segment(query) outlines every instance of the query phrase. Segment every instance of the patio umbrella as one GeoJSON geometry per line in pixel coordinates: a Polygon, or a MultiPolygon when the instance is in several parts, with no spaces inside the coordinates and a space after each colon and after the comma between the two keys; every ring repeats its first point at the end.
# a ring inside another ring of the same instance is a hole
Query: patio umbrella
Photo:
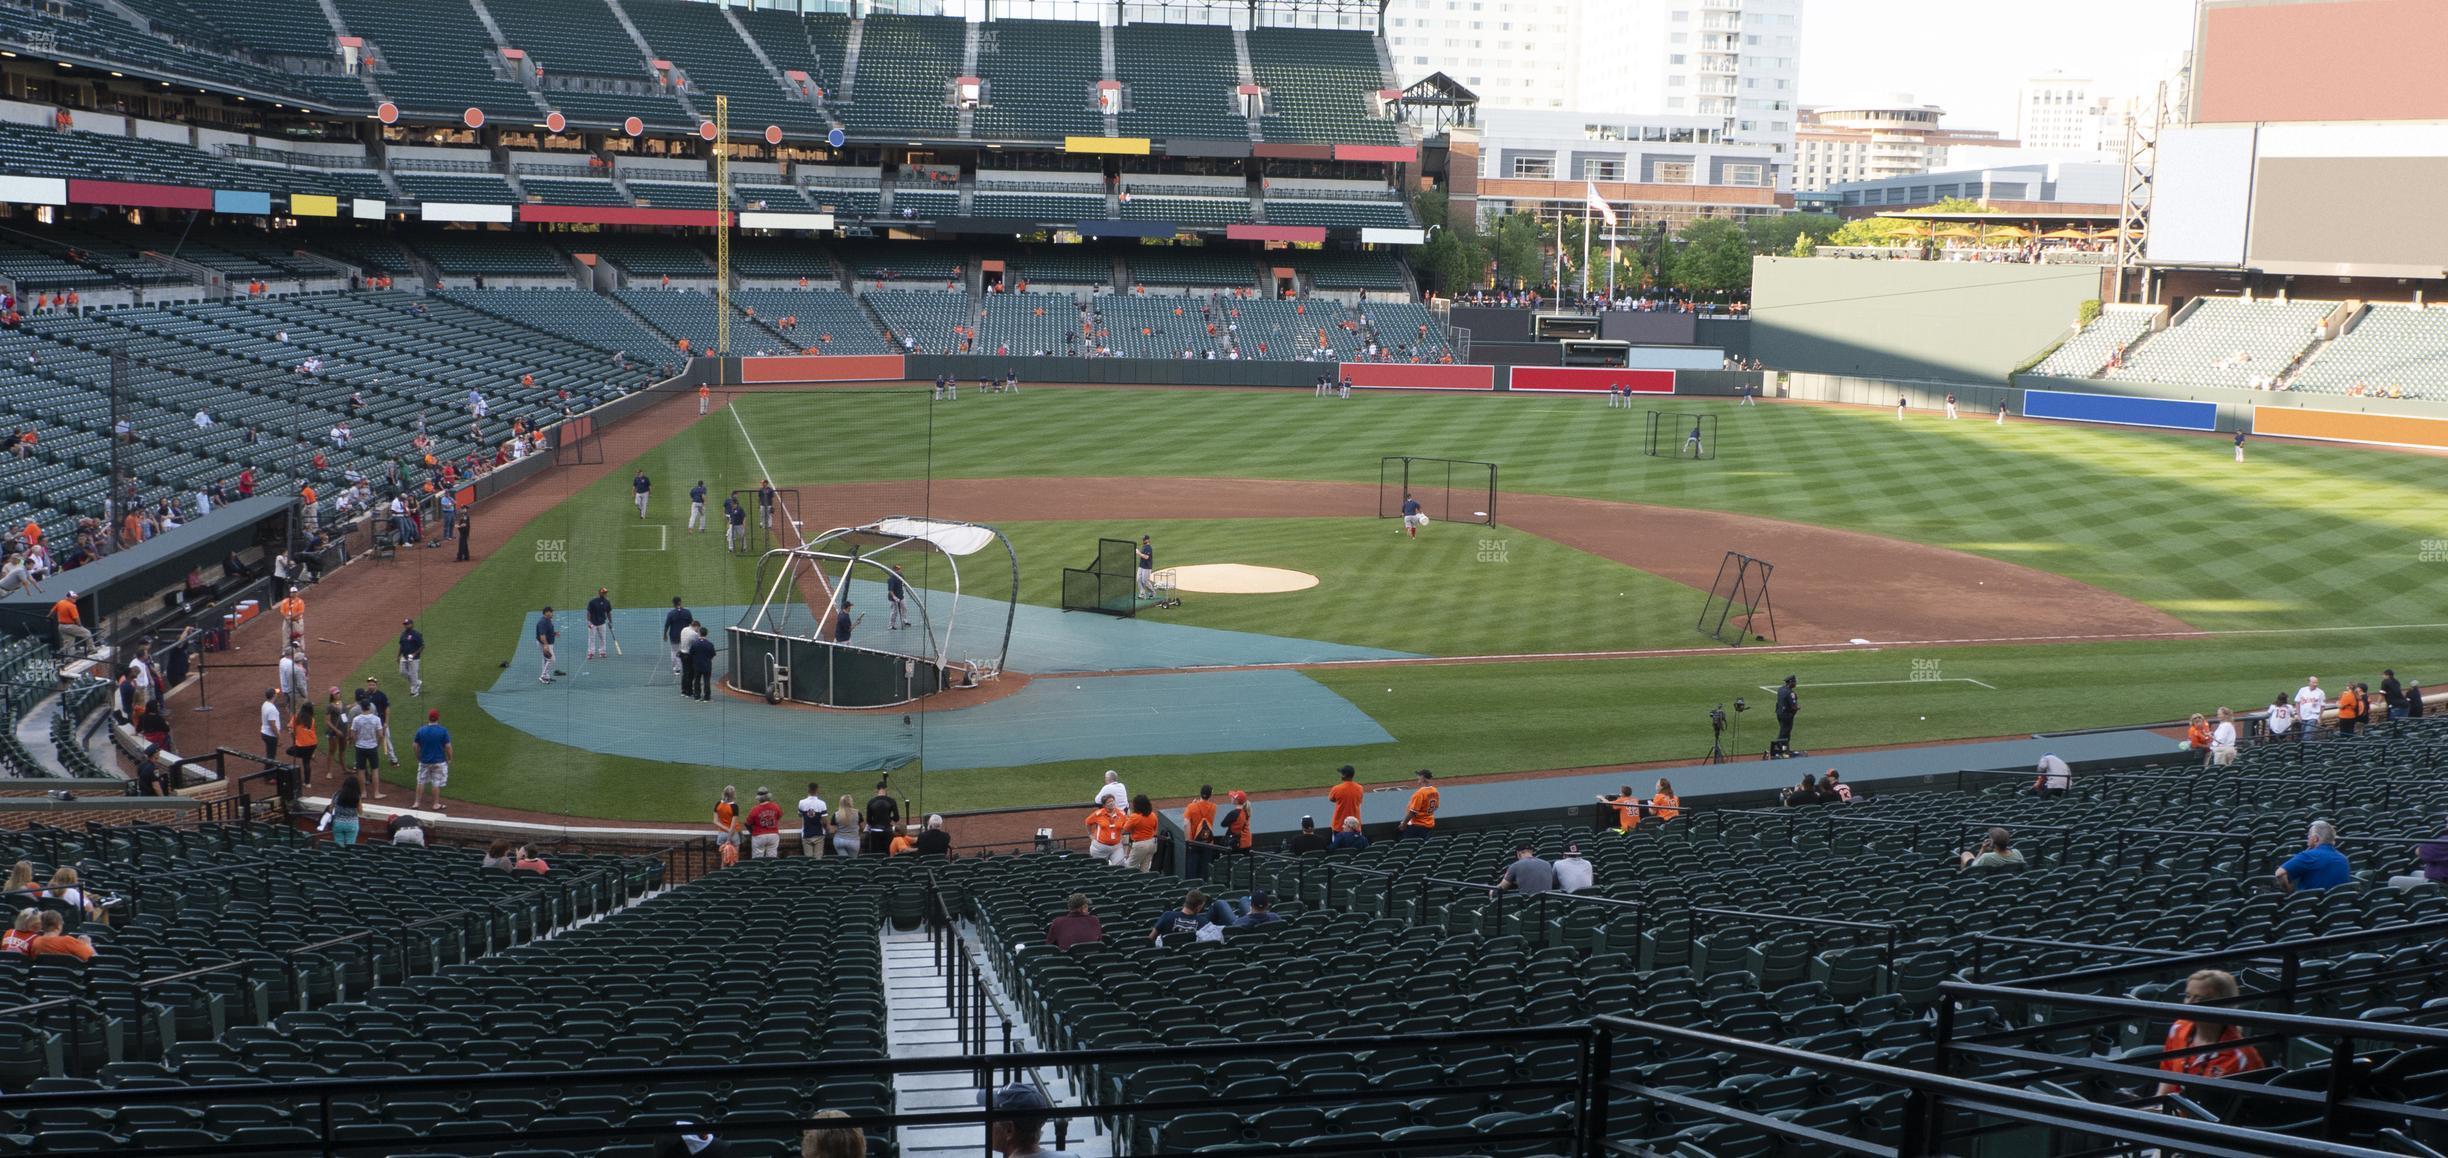
{"type": "Polygon", "coordinates": [[[1996,238],[2015,239],[2025,239],[2034,235],[2028,230],[2011,224],[2002,224],[1982,227],[1987,236],[1996,238]]]}
{"type": "Polygon", "coordinates": [[[2086,240],[2092,239],[2097,235],[2072,227],[2066,227],[2040,234],[2043,239],[2086,240]]]}

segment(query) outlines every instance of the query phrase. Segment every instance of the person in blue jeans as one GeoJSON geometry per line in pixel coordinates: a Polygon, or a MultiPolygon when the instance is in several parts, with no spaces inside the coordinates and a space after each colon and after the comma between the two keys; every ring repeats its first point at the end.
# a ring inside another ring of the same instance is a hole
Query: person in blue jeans
{"type": "Polygon", "coordinates": [[[358,778],[352,774],[345,777],[334,797],[331,806],[331,829],[334,844],[345,847],[355,845],[360,831],[362,812],[362,789],[358,778]]]}
{"type": "Polygon", "coordinates": [[[2335,848],[2336,832],[2332,823],[2325,820],[2314,820],[2307,831],[2306,848],[2289,859],[2276,870],[2275,882],[2280,892],[2319,891],[2347,883],[2351,878],[2351,871],[2346,857],[2335,848]]]}

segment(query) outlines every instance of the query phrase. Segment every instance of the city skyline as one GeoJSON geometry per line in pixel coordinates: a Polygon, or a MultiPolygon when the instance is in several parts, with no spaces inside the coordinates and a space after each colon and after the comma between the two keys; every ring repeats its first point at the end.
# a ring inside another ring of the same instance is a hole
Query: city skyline
{"type": "Polygon", "coordinates": [[[2056,72],[2092,78],[2097,93],[2113,100],[2147,96],[2158,81],[2174,77],[2191,45],[2193,0],[2058,0],[2049,4],[1997,3],[1959,7],[1932,19],[1928,5],[1902,0],[1803,0],[1800,101],[1807,105],[1889,101],[1900,94],[1945,109],[1947,125],[2014,133],[2021,88],[2027,80],[2056,72]]]}

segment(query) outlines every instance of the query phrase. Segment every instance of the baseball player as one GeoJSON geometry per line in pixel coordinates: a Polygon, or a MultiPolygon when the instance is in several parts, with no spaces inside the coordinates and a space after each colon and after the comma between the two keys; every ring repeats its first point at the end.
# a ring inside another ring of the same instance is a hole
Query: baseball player
{"type": "Polygon", "coordinates": [[[1694,424],[1686,440],[1686,448],[1695,459],[1700,458],[1703,450],[1702,443],[1702,429],[1700,421],[1696,418],[1694,424]]]}
{"type": "Polygon", "coordinates": [[[585,610],[587,623],[588,659],[609,657],[610,652],[610,621],[612,605],[608,598],[608,588],[599,587],[598,592],[587,604],[585,610]]]}
{"type": "Polygon", "coordinates": [[[840,645],[850,641],[855,622],[851,613],[854,605],[850,600],[844,599],[836,613],[834,622],[833,641],[840,645]]]}
{"type": "Polygon", "coordinates": [[[726,497],[725,511],[727,525],[726,536],[726,547],[733,551],[744,550],[746,541],[745,525],[747,516],[746,507],[737,500],[736,496],[726,497]]]}
{"type": "Polygon", "coordinates": [[[776,492],[769,480],[760,480],[758,495],[758,509],[760,525],[771,529],[774,525],[774,516],[776,504],[776,492]]]}
{"type": "Polygon", "coordinates": [[[888,617],[888,629],[897,630],[909,623],[906,605],[907,585],[899,565],[891,565],[886,583],[890,613],[888,617]]]}
{"type": "Polygon", "coordinates": [[[424,641],[412,618],[403,619],[403,627],[397,642],[399,672],[408,683],[409,693],[412,698],[421,696],[421,658],[424,641]]]}
{"type": "Polygon", "coordinates": [[[1428,522],[1428,518],[1424,513],[1420,503],[1409,492],[1405,492],[1402,504],[1402,520],[1404,532],[1416,540],[1418,528],[1428,522]]]}
{"type": "Polygon", "coordinates": [[[698,393],[698,413],[701,417],[709,412],[710,406],[711,391],[709,385],[701,384],[698,393]]]}
{"type": "Polygon", "coordinates": [[[2240,430],[2233,436],[2234,455],[2235,461],[2240,463],[2244,461],[2245,457],[2244,449],[2247,438],[2246,433],[2240,430]]]}
{"type": "Polygon", "coordinates": [[[1907,396],[1899,395],[1896,411],[1897,418],[1901,421],[1905,419],[1909,400],[1907,396]]]}
{"type": "Polygon", "coordinates": [[[693,620],[691,612],[684,606],[681,598],[675,594],[671,601],[671,610],[667,612],[663,631],[671,653],[673,673],[678,674],[683,671],[683,633],[693,620]]]}
{"type": "Polygon", "coordinates": [[[1996,416],[1996,424],[2003,425],[2006,419],[2007,413],[2007,404],[2002,398],[1997,407],[1996,416]]]}
{"type": "Polygon", "coordinates": [[[1139,597],[1144,598],[1154,598],[1153,582],[1154,556],[1151,540],[1144,533],[1136,550],[1136,578],[1139,597]]]}
{"type": "Polygon", "coordinates": [[[1951,392],[1945,395],[1945,416],[1951,421],[1959,418],[1956,395],[1951,392]]]}
{"type": "Polygon", "coordinates": [[[651,489],[651,481],[646,472],[641,469],[632,479],[635,504],[640,518],[646,519],[651,489]]]}
{"type": "Polygon", "coordinates": [[[535,638],[541,653],[540,683],[548,684],[553,681],[555,652],[558,632],[553,616],[553,609],[548,605],[543,608],[535,632],[535,638]]]}
{"type": "Polygon", "coordinates": [[[690,492],[691,507],[687,527],[693,533],[702,533],[705,528],[705,513],[704,508],[707,490],[704,480],[698,480],[690,492]]]}

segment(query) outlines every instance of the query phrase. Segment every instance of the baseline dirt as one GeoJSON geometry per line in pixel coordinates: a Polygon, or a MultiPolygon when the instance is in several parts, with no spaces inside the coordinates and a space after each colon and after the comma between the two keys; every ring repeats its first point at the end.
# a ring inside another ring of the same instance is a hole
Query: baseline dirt
{"type": "MultiPolygon", "coordinates": [[[[1731,513],[1507,492],[1498,506],[1502,524],[1705,591],[1713,583],[1725,550],[1739,551],[1777,564],[1771,595],[1780,644],[1826,644],[1864,638],[1875,642],[2187,634],[2195,629],[2171,615],[2091,585],[2011,563],[1875,535],[1731,513]]],[[[1375,517],[1378,489],[1372,484],[1204,478],[1010,478],[935,480],[932,516],[988,523],[1036,520],[1375,517]]],[[[882,509],[907,503],[902,483],[800,487],[811,524],[845,525],[900,511],[882,509]]],[[[1428,534],[1483,534],[1477,526],[1430,526],[1428,534]]]]}

